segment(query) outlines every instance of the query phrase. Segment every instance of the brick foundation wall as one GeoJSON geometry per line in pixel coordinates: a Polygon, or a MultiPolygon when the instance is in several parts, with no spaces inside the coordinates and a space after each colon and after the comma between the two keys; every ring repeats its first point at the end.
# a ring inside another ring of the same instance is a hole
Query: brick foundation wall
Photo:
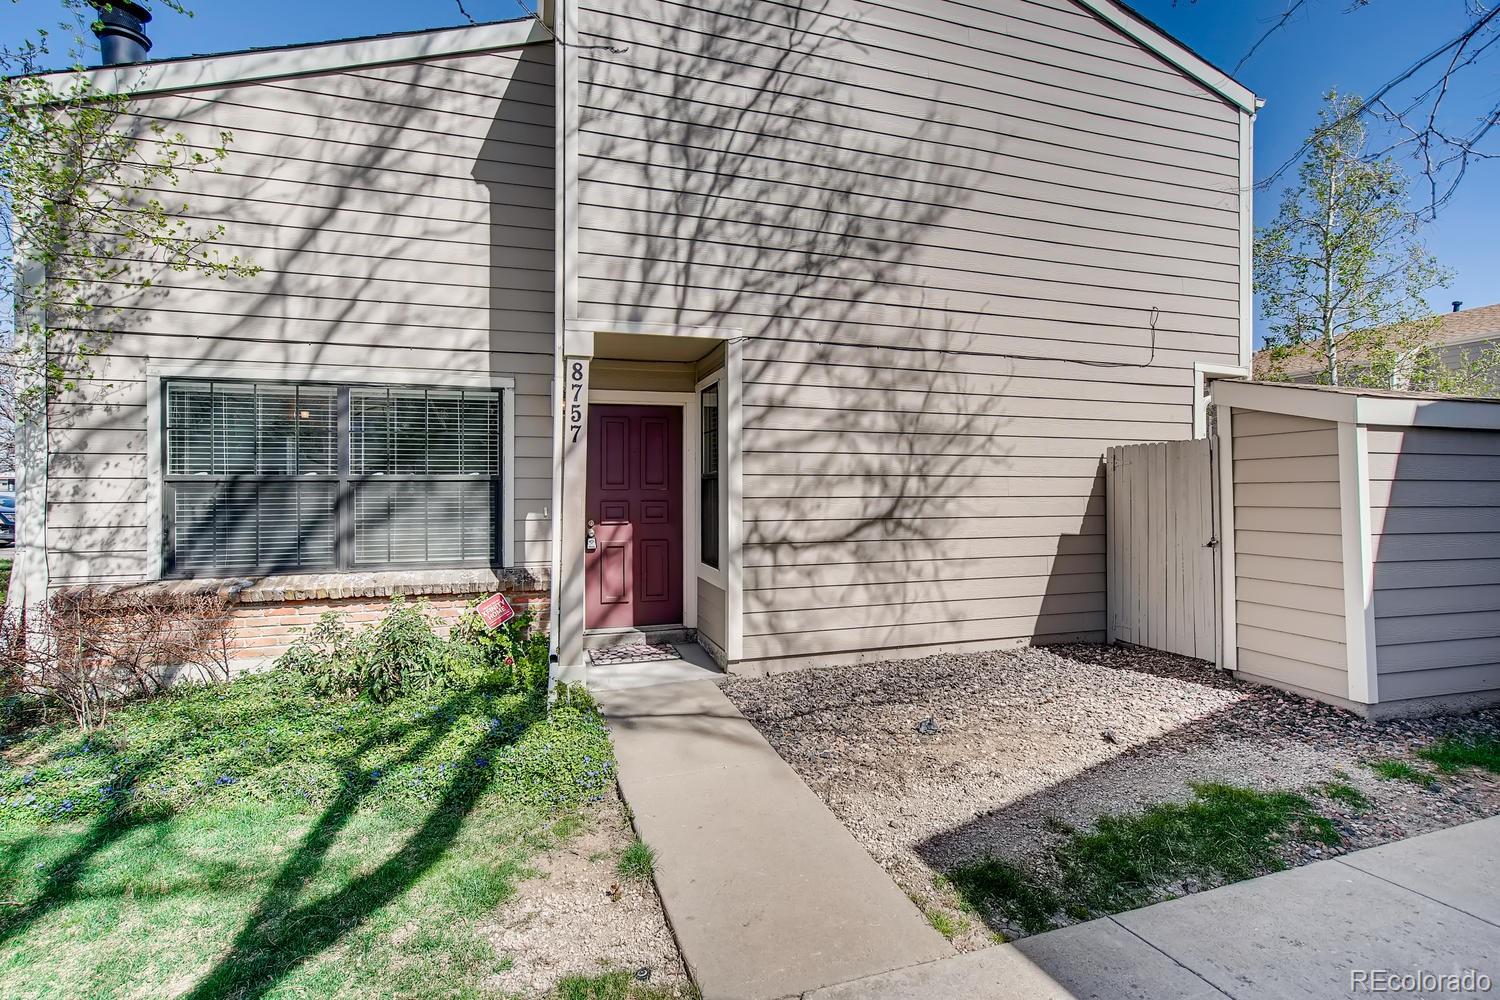
{"type": "MultiPolygon", "coordinates": [[[[549,583],[544,570],[521,567],[494,569],[423,570],[285,576],[256,579],[184,580],[85,588],[106,595],[113,590],[137,599],[158,592],[164,594],[214,592],[232,607],[229,643],[231,673],[237,674],[266,668],[292,644],[299,630],[313,625],[324,612],[337,611],[349,626],[356,628],[373,623],[388,613],[393,596],[401,595],[411,602],[422,601],[442,633],[458,619],[473,601],[503,592],[517,611],[532,610],[540,627],[550,628],[549,583]]],[[[167,681],[199,677],[194,668],[167,671],[167,681]]]]}
{"type": "MultiPolygon", "coordinates": [[[[270,661],[281,655],[296,638],[297,630],[312,626],[324,612],[336,611],[350,627],[359,627],[379,620],[389,611],[391,597],[376,597],[309,599],[241,603],[234,608],[229,642],[232,661],[246,666],[252,661],[270,661]]],[[[469,594],[414,596],[409,601],[424,600],[429,614],[440,622],[439,631],[444,632],[459,618],[473,600],[489,596],[490,592],[469,594]]],[[[549,624],[547,594],[534,592],[513,592],[506,595],[518,612],[532,607],[542,627],[549,624]]]]}

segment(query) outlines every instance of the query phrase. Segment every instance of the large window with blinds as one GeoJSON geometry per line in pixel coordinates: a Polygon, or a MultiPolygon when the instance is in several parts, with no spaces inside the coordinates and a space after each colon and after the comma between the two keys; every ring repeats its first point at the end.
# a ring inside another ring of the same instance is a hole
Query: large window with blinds
{"type": "Polygon", "coordinates": [[[501,500],[501,399],[499,391],[169,379],[164,390],[166,571],[169,576],[189,577],[394,568],[479,566],[498,564],[501,500]]]}

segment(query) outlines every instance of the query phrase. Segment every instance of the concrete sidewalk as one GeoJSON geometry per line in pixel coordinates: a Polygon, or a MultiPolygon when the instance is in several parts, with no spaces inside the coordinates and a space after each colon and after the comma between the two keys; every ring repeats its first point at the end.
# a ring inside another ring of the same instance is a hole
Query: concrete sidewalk
{"type": "Polygon", "coordinates": [[[1128,1000],[1194,1000],[1369,997],[1376,991],[1355,988],[1350,976],[1360,970],[1386,970],[1397,974],[1478,972],[1494,981],[1489,993],[1476,989],[1409,988],[1389,992],[1410,997],[1500,996],[1500,821],[1497,817],[1221,888],[985,950],[810,992],[806,1000],[908,1000],[951,997],[978,1000],[1128,1000]]]}
{"type": "Polygon", "coordinates": [[[954,954],[951,947],[710,679],[651,684],[632,677],[628,683],[596,685],[596,693],[610,726],[618,761],[620,786],[640,834],[658,853],[656,877],[666,912],[688,966],[707,1000],[770,1000],[954,954]]]}

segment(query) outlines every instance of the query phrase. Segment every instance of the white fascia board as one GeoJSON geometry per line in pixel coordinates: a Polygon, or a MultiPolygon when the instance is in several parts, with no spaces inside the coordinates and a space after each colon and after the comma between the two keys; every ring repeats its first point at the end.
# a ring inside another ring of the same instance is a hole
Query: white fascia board
{"type": "Polygon", "coordinates": [[[1079,4],[1199,82],[1235,106],[1253,114],[1262,104],[1251,91],[1183,46],[1140,19],[1132,12],[1111,0],[1075,0],[1079,4]]]}
{"type": "Polygon", "coordinates": [[[1254,382],[1219,380],[1212,383],[1211,396],[1216,404],[1275,413],[1282,413],[1322,420],[1352,422],[1355,418],[1355,402],[1359,397],[1349,394],[1254,382]]]}
{"type": "Polygon", "coordinates": [[[1450,399],[1407,398],[1325,390],[1260,382],[1219,380],[1212,383],[1211,396],[1216,404],[1344,423],[1405,427],[1427,427],[1478,430],[1500,430],[1500,401],[1456,398],[1450,399]]]}
{"type": "Polygon", "coordinates": [[[1481,430],[1500,430],[1500,401],[1406,399],[1386,397],[1362,397],[1356,397],[1356,422],[1365,425],[1379,425],[1447,428],[1481,430]]]}
{"type": "MultiPolygon", "coordinates": [[[[548,30],[531,17],[514,21],[414,33],[405,35],[150,62],[123,67],[83,70],[81,75],[94,93],[138,95],[216,87],[523,46],[552,40],[548,30]]],[[[70,71],[43,75],[59,97],[71,97],[81,74],[70,71]]]]}

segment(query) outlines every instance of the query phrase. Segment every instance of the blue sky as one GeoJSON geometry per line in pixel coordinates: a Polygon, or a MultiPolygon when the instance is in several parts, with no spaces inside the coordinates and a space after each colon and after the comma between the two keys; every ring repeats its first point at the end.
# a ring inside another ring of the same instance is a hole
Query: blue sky
{"type": "MultiPolygon", "coordinates": [[[[1315,121],[1321,95],[1330,88],[1367,93],[1412,61],[1457,33],[1466,23],[1465,0],[1373,0],[1361,6],[1349,0],[1308,0],[1303,9],[1246,64],[1237,77],[1267,102],[1256,127],[1256,178],[1264,177],[1293,153],[1315,121]]],[[[171,56],[466,23],[455,0],[365,0],[359,4],[279,0],[260,0],[253,4],[206,0],[191,21],[164,11],[152,25],[153,55],[171,56]]],[[[1500,164],[1500,160],[1478,164],[1424,237],[1441,261],[1457,273],[1452,288],[1435,292],[1429,300],[1435,309],[1446,310],[1452,298],[1472,307],[1500,302],[1500,164]]],[[[1219,66],[1231,70],[1252,44],[1286,8],[1291,0],[1134,0],[1134,7],[1219,66]]],[[[46,22],[57,9],[56,0],[19,0],[0,28],[0,45],[18,41],[17,32],[46,22]]],[[[1468,85],[1467,104],[1454,105],[1453,114],[1478,114],[1500,94],[1500,75],[1484,80],[1477,72],[1468,85]]],[[[524,13],[517,0],[465,0],[470,12],[479,19],[502,19],[524,13]]],[[[1273,215],[1281,193],[1274,189],[1257,192],[1256,222],[1263,224],[1273,215]]]]}

